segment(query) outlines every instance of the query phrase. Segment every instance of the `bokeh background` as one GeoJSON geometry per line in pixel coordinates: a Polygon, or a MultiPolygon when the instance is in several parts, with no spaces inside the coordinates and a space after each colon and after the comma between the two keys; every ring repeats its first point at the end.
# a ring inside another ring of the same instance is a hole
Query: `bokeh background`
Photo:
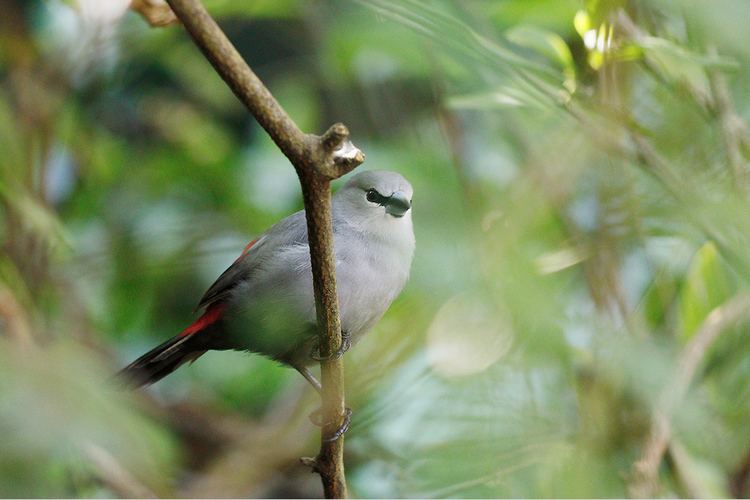
{"type": "MultiPolygon", "coordinates": [[[[750,494],[750,359],[748,283],[750,279],[750,98],[750,3],[745,0],[548,0],[442,1],[205,0],[206,5],[256,72],[304,130],[319,133],[336,121],[345,122],[368,159],[362,168],[399,170],[413,183],[417,249],[410,283],[375,330],[346,356],[347,396],[355,415],[345,443],[350,492],[357,497],[495,497],[746,496],[750,494]],[[636,466],[654,443],[661,443],[652,469],[636,466]]],[[[318,451],[319,432],[307,419],[318,398],[298,374],[259,357],[230,352],[210,353],[147,390],[132,394],[112,389],[111,375],[134,357],[189,325],[200,294],[251,240],[279,219],[302,207],[295,171],[221,81],[179,26],[152,27],[123,0],[1,0],[0,5],[0,495],[25,497],[238,496],[321,496],[320,480],[297,461],[318,451]]]]}

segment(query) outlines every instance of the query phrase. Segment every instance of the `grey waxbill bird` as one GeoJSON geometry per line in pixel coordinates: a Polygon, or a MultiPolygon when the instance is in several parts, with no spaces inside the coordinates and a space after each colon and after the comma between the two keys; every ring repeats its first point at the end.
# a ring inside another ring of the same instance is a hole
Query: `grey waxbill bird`
{"type": "MultiPolygon", "coordinates": [[[[199,318],[179,334],[145,354],[123,369],[118,376],[131,386],[140,386],[158,381],[186,362],[194,360],[209,350],[237,350],[258,353],[297,369],[320,392],[320,384],[307,367],[318,361],[316,319],[305,211],[299,211],[280,221],[246,247],[242,253],[203,295],[197,308],[205,310],[199,318]]],[[[342,352],[358,340],[375,325],[404,287],[409,275],[415,244],[411,215],[413,187],[398,173],[386,171],[365,171],[355,175],[332,198],[332,216],[337,285],[343,339],[342,352]]]]}

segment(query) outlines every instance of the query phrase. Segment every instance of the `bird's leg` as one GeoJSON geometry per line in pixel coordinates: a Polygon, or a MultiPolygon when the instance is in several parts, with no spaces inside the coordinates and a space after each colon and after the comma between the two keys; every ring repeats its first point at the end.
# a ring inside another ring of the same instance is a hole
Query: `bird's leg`
{"type": "Polygon", "coordinates": [[[349,333],[345,331],[342,331],[342,341],[340,346],[338,350],[334,353],[328,356],[320,356],[320,347],[317,342],[314,344],[310,354],[311,359],[318,361],[325,361],[333,359],[338,359],[342,357],[344,353],[348,351],[351,346],[351,339],[349,333]]]}
{"type": "MultiPolygon", "coordinates": [[[[352,410],[348,406],[345,410],[344,419],[342,425],[330,436],[326,438],[326,442],[332,442],[338,439],[349,429],[351,421],[352,410]]],[[[293,366],[313,387],[318,393],[318,394],[322,396],[322,385],[307,367],[303,366],[293,366]]],[[[328,423],[322,420],[322,407],[310,413],[309,417],[310,421],[317,426],[322,427],[328,423]]]]}
{"type": "Polygon", "coordinates": [[[294,367],[313,387],[320,395],[322,390],[322,385],[306,366],[294,366],[294,367]]]}

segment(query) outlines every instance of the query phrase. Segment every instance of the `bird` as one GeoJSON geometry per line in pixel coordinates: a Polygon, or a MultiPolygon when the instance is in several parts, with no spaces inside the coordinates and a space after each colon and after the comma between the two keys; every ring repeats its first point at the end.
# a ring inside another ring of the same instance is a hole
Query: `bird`
{"type": "MultiPolygon", "coordinates": [[[[321,359],[317,343],[316,315],[305,211],[301,210],[281,220],[246,246],[240,255],[204,293],[196,309],[204,312],[181,332],[138,358],[119,372],[118,378],[131,387],[139,387],[156,382],[186,363],[194,361],[209,350],[237,350],[260,354],[295,369],[320,393],[322,386],[308,368],[321,359]]],[[[404,287],[409,277],[415,246],[412,218],[412,186],[400,173],[390,171],[369,170],[355,174],[332,198],[333,247],[342,336],[340,355],[375,326],[404,287]]]]}

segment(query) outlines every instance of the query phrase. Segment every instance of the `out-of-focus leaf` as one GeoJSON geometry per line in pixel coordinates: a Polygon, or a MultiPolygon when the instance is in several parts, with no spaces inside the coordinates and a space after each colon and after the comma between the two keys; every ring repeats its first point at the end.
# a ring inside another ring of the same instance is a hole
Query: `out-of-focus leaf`
{"type": "Polygon", "coordinates": [[[624,8],[627,4],[627,0],[585,0],[585,8],[588,15],[590,17],[592,26],[598,26],[605,22],[610,14],[618,9],[624,8]]]}
{"type": "Polygon", "coordinates": [[[300,0],[261,0],[249,2],[239,2],[232,0],[209,0],[205,2],[208,9],[214,16],[245,16],[254,18],[263,17],[272,17],[281,18],[298,16],[304,2],[300,2],[300,0]]]}
{"type": "Polygon", "coordinates": [[[81,463],[89,463],[88,446],[94,446],[104,450],[134,476],[156,491],[169,492],[169,474],[165,474],[174,458],[174,451],[169,437],[136,411],[127,395],[113,385],[111,370],[103,366],[94,357],[70,343],[62,342],[29,352],[20,352],[6,341],[0,341],[0,419],[0,427],[4,431],[3,451],[0,461],[5,467],[18,467],[14,481],[0,481],[0,493],[6,496],[36,496],[31,493],[65,497],[70,496],[64,482],[55,486],[46,481],[39,481],[38,472],[33,465],[36,459],[73,468],[81,463]]]}
{"type": "Polygon", "coordinates": [[[750,16],[750,3],[743,0],[713,0],[709,2],[701,0],[685,0],[678,3],[689,24],[699,35],[717,46],[720,52],[730,52],[735,55],[742,57],[746,64],[748,55],[747,48],[750,44],[750,33],[747,29],[746,19],[750,16]]]}
{"type": "Polygon", "coordinates": [[[461,19],[433,5],[414,2],[402,3],[389,0],[369,0],[364,3],[384,15],[449,49],[467,58],[467,62],[481,61],[499,71],[511,74],[524,74],[528,78],[538,78],[544,81],[556,77],[555,72],[545,65],[530,59],[512,48],[504,39],[487,36],[475,30],[461,19]]]}
{"type": "MultiPolygon", "coordinates": [[[[24,223],[22,230],[29,230],[37,234],[40,238],[58,250],[71,248],[72,244],[68,234],[64,226],[53,212],[47,207],[41,204],[22,189],[16,189],[0,184],[0,197],[4,198],[13,209],[21,216],[24,223]]],[[[9,235],[12,239],[15,235],[9,235]]]]}
{"type": "Polygon", "coordinates": [[[354,78],[365,83],[376,82],[391,78],[396,74],[401,78],[423,77],[429,74],[436,61],[424,55],[421,49],[423,45],[422,38],[394,23],[380,23],[377,30],[370,29],[373,19],[369,11],[345,11],[340,14],[344,17],[326,33],[323,41],[324,56],[321,62],[325,75],[338,75],[332,82],[339,82],[341,78],[354,78]],[[354,38],[349,36],[353,30],[361,34],[354,38]]]}
{"type": "Polygon", "coordinates": [[[0,188],[11,179],[20,174],[21,169],[17,168],[24,163],[26,155],[23,148],[23,137],[9,106],[7,98],[4,93],[0,92],[0,150],[4,151],[0,159],[0,172],[4,176],[0,181],[0,188]]]}
{"type": "Polygon", "coordinates": [[[506,32],[506,36],[511,42],[534,50],[543,55],[560,67],[564,75],[564,84],[571,92],[575,90],[576,80],[576,73],[574,61],[570,49],[564,39],[555,33],[532,26],[520,25],[512,28],[506,32]]]}
{"type": "Polygon", "coordinates": [[[467,109],[484,110],[496,108],[502,108],[526,106],[532,106],[535,102],[530,96],[522,94],[517,88],[509,88],[499,89],[495,92],[457,96],[450,97],[447,101],[447,105],[452,108],[459,109],[467,109]]]}
{"type": "Polygon", "coordinates": [[[638,37],[634,43],[642,50],[645,58],[669,81],[687,84],[689,88],[699,92],[702,96],[710,94],[709,83],[706,70],[711,68],[724,70],[737,68],[737,62],[727,57],[711,57],[694,53],[684,47],[664,38],[649,36],[638,37]]]}
{"type": "Polygon", "coordinates": [[[9,258],[5,256],[0,256],[0,280],[5,287],[13,294],[13,300],[19,303],[24,307],[31,309],[33,305],[33,301],[29,290],[22,274],[19,270],[14,262],[9,258]]]}
{"type": "Polygon", "coordinates": [[[592,29],[592,23],[591,18],[586,10],[579,10],[574,17],[573,23],[577,33],[583,38],[588,31],[592,29]]]}
{"type": "Polygon", "coordinates": [[[688,451],[679,441],[675,441],[670,447],[670,453],[675,466],[678,477],[683,485],[684,494],[693,498],[725,498],[731,496],[727,488],[727,480],[720,468],[716,464],[702,458],[691,455],[688,451]]]}
{"type": "Polygon", "coordinates": [[[656,330],[662,328],[675,302],[678,290],[677,284],[672,276],[665,272],[658,273],[646,292],[641,302],[643,309],[644,318],[646,319],[650,328],[656,330]]]}
{"type": "Polygon", "coordinates": [[[165,96],[144,101],[142,111],[145,120],[150,120],[154,126],[167,140],[172,141],[196,162],[203,164],[217,163],[228,156],[233,142],[231,137],[220,122],[216,120],[210,115],[202,112],[198,109],[183,102],[173,100],[165,96]]]}
{"type": "Polygon", "coordinates": [[[514,335],[509,319],[503,318],[503,314],[498,310],[503,308],[487,299],[486,294],[465,295],[455,296],[442,306],[431,323],[427,333],[427,358],[434,370],[446,377],[467,376],[483,372],[507,354],[512,344],[514,335]]]}
{"type": "Polygon", "coordinates": [[[693,258],[688,271],[686,281],[680,294],[680,316],[681,322],[680,337],[683,342],[688,341],[712,310],[726,301],[735,289],[726,272],[725,268],[714,243],[708,242],[701,247],[693,258]]]}
{"type": "Polygon", "coordinates": [[[234,109],[240,109],[240,104],[221,78],[210,70],[210,64],[201,57],[191,45],[177,45],[162,55],[164,64],[189,92],[219,111],[228,111],[234,109]]]}
{"type": "Polygon", "coordinates": [[[500,29],[519,24],[530,24],[558,32],[570,29],[570,20],[580,6],[580,0],[536,0],[532,2],[520,1],[499,1],[489,2],[480,0],[473,2],[473,6],[481,16],[486,17],[496,26],[500,29]]]}

